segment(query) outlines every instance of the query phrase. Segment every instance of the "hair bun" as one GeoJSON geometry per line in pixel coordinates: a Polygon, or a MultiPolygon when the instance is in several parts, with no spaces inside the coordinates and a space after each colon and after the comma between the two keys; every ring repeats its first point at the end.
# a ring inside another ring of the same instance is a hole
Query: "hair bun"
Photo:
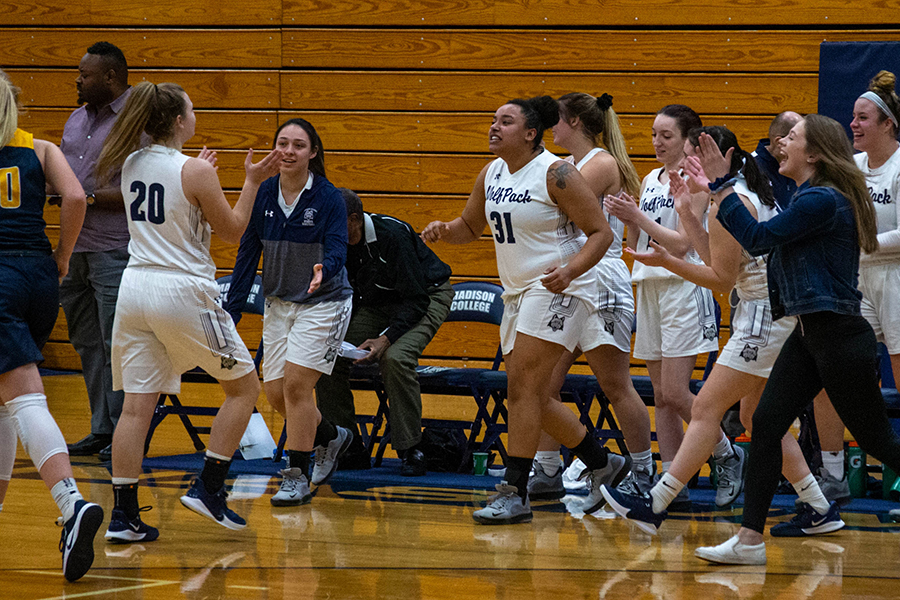
{"type": "Polygon", "coordinates": [[[612,107],[613,97],[607,93],[603,93],[597,100],[597,104],[600,110],[605,112],[612,107]]]}
{"type": "Polygon", "coordinates": [[[895,91],[896,77],[892,72],[885,70],[881,70],[874,76],[870,82],[868,88],[870,91],[883,93],[889,96],[895,91]]]}
{"type": "Polygon", "coordinates": [[[559,121],[559,104],[557,100],[550,96],[545,96],[536,97],[531,99],[530,102],[540,117],[542,125],[546,128],[554,127],[559,121]]]}

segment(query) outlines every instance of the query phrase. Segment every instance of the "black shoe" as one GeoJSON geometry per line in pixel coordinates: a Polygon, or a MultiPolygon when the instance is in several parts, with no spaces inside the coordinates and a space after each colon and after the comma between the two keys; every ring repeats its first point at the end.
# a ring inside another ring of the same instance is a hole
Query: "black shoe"
{"type": "Polygon", "coordinates": [[[112,443],[112,434],[94,434],[92,433],[75,443],[67,445],[69,456],[90,456],[98,453],[112,443]]]}
{"type": "Polygon", "coordinates": [[[402,459],[401,471],[400,472],[402,476],[412,477],[423,476],[426,474],[426,460],[425,455],[419,450],[414,448],[406,451],[402,459]]]}
{"type": "Polygon", "coordinates": [[[101,450],[98,454],[99,459],[102,461],[111,461],[112,453],[112,444],[111,444],[101,450]]]}

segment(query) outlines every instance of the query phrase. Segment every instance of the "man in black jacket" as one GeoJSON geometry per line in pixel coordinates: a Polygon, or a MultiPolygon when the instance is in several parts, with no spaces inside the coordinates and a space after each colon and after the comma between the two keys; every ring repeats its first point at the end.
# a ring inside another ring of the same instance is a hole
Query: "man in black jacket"
{"type": "MultiPolygon", "coordinates": [[[[345,340],[370,353],[360,363],[378,363],[390,405],[391,444],[402,460],[401,474],[409,476],[424,475],[426,470],[425,456],[417,447],[422,437],[422,404],[416,369],[420,357],[449,312],[454,293],[449,282],[451,271],[421,240],[409,224],[389,216],[364,213],[361,201],[352,190],[341,189],[347,208],[349,241],[346,267],[353,291],[353,314],[345,340]]],[[[331,375],[320,377],[316,389],[319,408],[324,418],[357,433],[352,446],[340,463],[343,468],[367,468],[369,458],[363,451],[358,432],[353,396],[349,382],[350,360],[342,359],[337,362],[331,375]]]]}

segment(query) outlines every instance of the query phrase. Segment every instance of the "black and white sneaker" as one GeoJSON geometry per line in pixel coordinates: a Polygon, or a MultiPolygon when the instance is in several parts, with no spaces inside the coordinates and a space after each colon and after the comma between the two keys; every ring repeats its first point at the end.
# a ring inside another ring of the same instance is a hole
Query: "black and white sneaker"
{"type": "MultiPolygon", "coordinates": [[[[138,542],[148,542],[156,540],[159,535],[159,529],[148,525],[142,521],[139,515],[130,521],[125,512],[119,509],[113,509],[110,522],[104,538],[110,543],[123,544],[138,542]]],[[[150,510],[150,506],[139,509],[142,511],[150,510]]]]}
{"type": "Polygon", "coordinates": [[[797,513],[790,521],[777,524],[770,528],[770,534],[775,537],[800,537],[830,533],[840,530],[845,526],[845,522],[840,518],[838,502],[832,502],[827,513],[823,515],[819,513],[807,503],[800,503],[797,513]]]}
{"type": "Polygon", "coordinates": [[[62,553],[62,565],[65,578],[69,581],[76,581],[86,574],[93,562],[94,556],[93,540],[103,521],[103,510],[99,505],[80,500],[75,503],[74,515],[64,524],[61,536],[59,548],[62,553]]]}

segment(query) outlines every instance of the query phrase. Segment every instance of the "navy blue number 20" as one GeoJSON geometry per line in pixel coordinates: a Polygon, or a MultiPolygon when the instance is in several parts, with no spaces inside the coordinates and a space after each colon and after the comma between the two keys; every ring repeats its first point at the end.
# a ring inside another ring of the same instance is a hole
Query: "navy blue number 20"
{"type": "Polygon", "coordinates": [[[501,244],[505,243],[516,244],[513,228],[511,221],[511,214],[508,212],[500,213],[494,210],[490,215],[495,230],[496,230],[495,236],[496,241],[501,244]]]}
{"type": "Polygon", "coordinates": [[[149,191],[146,184],[141,181],[134,181],[131,186],[131,192],[137,192],[137,198],[131,203],[130,208],[131,217],[132,221],[149,221],[154,224],[161,224],[165,221],[164,202],[164,188],[162,184],[154,183],[149,186],[149,191]],[[142,206],[146,200],[147,207],[146,214],[142,206]]]}

